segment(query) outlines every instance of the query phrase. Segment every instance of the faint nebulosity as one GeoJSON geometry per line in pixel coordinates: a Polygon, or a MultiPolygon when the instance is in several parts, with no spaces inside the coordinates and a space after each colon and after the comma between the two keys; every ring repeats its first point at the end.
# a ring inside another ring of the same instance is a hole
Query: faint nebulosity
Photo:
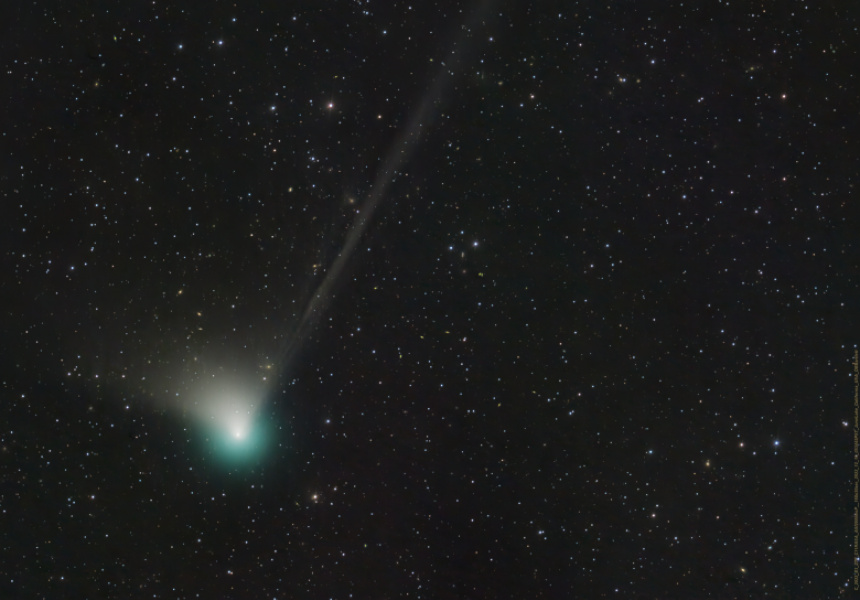
{"type": "Polygon", "coordinates": [[[853,593],[853,365],[857,344],[858,106],[856,10],[846,4],[707,2],[673,4],[493,1],[416,3],[355,1],[331,3],[254,2],[13,3],[4,7],[2,139],[0,454],[0,598],[638,598],[849,598],[853,593]]]}

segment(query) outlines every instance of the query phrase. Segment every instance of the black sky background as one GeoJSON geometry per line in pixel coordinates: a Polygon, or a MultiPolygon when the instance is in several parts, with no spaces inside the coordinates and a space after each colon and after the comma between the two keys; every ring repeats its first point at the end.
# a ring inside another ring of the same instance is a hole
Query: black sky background
{"type": "Polygon", "coordinates": [[[4,7],[0,120],[3,194],[0,396],[0,594],[12,598],[838,598],[853,594],[852,380],[857,340],[857,9],[851,4],[764,3],[355,3],[13,3],[4,7]],[[291,364],[274,364],[259,417],[270,432],[265,452],[250,462],[223,464],[176,398],[195,391],[206,376],[254,377],[283,350],[348,236],[384,165],[435,80],[445,85],[356,248],[291,364]]]}

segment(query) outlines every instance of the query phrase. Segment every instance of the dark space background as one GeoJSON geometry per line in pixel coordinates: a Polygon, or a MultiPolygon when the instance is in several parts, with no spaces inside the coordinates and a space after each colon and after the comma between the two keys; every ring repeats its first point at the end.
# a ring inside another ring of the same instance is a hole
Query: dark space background
{"type": "Polygon", "coordinates": [[[856,3],[635,2],[352,2],[8,2],[2,11],[0,299],[0,598],[851,598],[853,542],[853,366],[857,337],[858,36],[856,3]],[[176,406],[201,380],[200,360],[225,376],[270,376],[257,418],[269,432],[264,452],[244,462],[225,462],[199,441],[201,427],[176,406]],[[287,365],[276,362],[352,229],[356,213],[383,178],[389,182],[370,223],[287,365]],[[418,130],[409,130],[410,119],[428,98],[434,106],[418,130]],[[397,172],[380,172],[393,156],[397,172]]]}

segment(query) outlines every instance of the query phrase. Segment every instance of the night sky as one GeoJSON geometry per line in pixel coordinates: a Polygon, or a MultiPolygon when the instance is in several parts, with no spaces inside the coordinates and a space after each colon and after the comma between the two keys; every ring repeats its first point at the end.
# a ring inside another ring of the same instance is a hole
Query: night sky
{"type": "Polygon", "coordinates": [[[769,2],[340,2],[9,2],[2,9],[0,300],[0,598],[426,598],[805,599],[853,596],[852,454],[858,279],[858,52],[857,3],[769,2]]]}

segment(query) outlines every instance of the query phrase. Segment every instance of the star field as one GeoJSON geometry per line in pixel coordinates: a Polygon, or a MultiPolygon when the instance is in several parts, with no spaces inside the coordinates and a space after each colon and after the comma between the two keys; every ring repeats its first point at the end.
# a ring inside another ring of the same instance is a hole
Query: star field
{"type": "Polygon", "coordinates": [[[0,397],[0,596],[12,598],[850,598],[853,593],[852,477],[853,391],[858,291],[857,210],[852,201],[858,170],[856,10],[843,6],[712,2],[665,5],[505,1],[416,3],[355,1],[337,3],[19,3],[6,7],[0,144],[3,184],[0,397]]]}

